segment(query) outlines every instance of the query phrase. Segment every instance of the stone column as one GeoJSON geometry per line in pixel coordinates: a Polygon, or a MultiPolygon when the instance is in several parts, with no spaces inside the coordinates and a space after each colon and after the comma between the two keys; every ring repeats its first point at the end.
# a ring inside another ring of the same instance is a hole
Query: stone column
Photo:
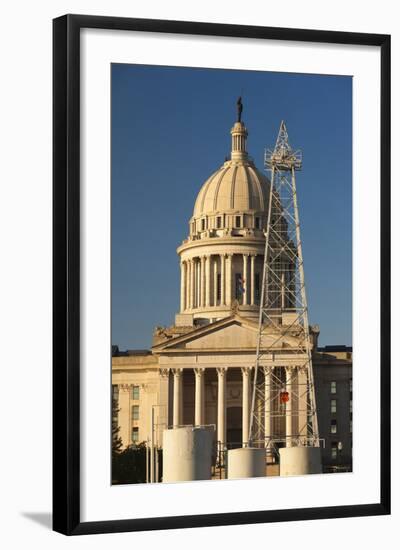
{"type": "Polygon", "coordinates": [[[124,447],[126,447],[132,443],[130,430],[131,422],[130,400],[130,396],[131,386],[127,384],[120,384],[118,387],[119,391],[118,398],[118,423],[120,430],[119,434],[121,438],[124,447]]]}
{"type": "Polygon", "coordinates": [[[250,305],[255,305],[255,259],[256,255],[251,255],[251,290],[250,305]]]}
{"type": "Polygon", "coordinates": [[[195,260],[196,259],[192,258],[191,263],[191,308],[194,308],[195,306],[195,266],[196,268],[195,260]]]}
{"type": "Polygon", "coordinates": [[[193,296],[193,308],[197,307],[196,306],[197,300],[197,289],[196,291],[197,283],[197,259],[193,257],[192,262],[192,282],[193,286],[192,290],[193,296]]]}
{"type": "Polygon", "coordinates": [[[285,277],[286,267],[286,263],[282,261],[281,263],[282,267],[281,278],[281,309],[284,310],[285,308],[285,294],[286,296],[285,287],[285,277]]]}
{"type": "Polygon", "coordinates": [[[225,305],[226,304],[225,293],[226,295],[225,288],[225,254],[221,254],[220,256],[221,266],[221,299],[220,303],[221,305],[225,305]]]}
{"type": "Polygon", "coordinates": [[[186,308],[186,298],[185,300],[186,294],[186,290],[185,286],[186,280],[186,262],[182,261],[181,264],[181,287],[180,291],[181,307],[181,312],[183,312],[186,308]]]}
{"type": "Polygon", "coordinates": [[[250,387],[251,369],[247,367],[241,368],[242,376],[242,446],[247,448],[249,439],[250,410],[250,387]]]}
{"type": "Polygon", "coordinates": [[[196,304],[196,264],[195,257],[191,259],[192,268],[190,274],[190,292],[192,304],[192,308],[193,310],[196,304]]]}
{"type": "Polygon", "coordinates": [[[195,378],[195,425],[197,426],[204,425],[205,421],[204,417],[205,405],[204,379],[205,368],[194,368],[195,378]]]}
{"type": "Polygon", "coordinates": [[[227,256],[226,269],[226,304],[227,306],[231,306],[232,302],[232,264],[233,254],[228,254],[227,256]]]}
{"type": "Polygon", "coordinates": [[[190,260],[187,260],[186,263],[186,309],[189,309],[190,307],[190,269],[191,265],[190,260]]]}
{"type": "Polygon", "coordinates": [[[195,283],[195,307],[198,308],[199,306],[199,293],[200,289],[199,284],[199,279],[200,263],[198,258],[196,258],[195,264],[196,268],[195,283]]]}
{"type": "Polygon", "coordinates": [[[289,394],[289,401],[285,404],[286,414],[286,447],[292,447],[292,441],[291,436],[293,435],[292,428],[292,402],[293,398],[292,385],[292,377],[293,373],[292,368],[286,366],[285,370],[286,374],[286,390],[289,394]]]}
{"type": "Polygon", "coordinates": [[[173,369],[174,380],[173,391],[173,427],[179,427],[182,423],[183,398],[182,391],[182,369],[173,369]]]}
{"type": "Polygon", "coordinates": [[[221,444],[221,450],[226,448],[226,377],[227,367],[221,367],[217,368],[218,380],[218,386],[217,417],[217,439],[221,444]]]}
{"type": "Polygon", "coordinates": [[[196,307],[200,307],[200,260],[199,257],[196,261],[196,307]]]}
{"type": "Polygon", "coordinates": [[[243,254],[243,291],[244,289],[243,296],[243,305],[248,305],[248,290],[249,286],[248,281],[248,254],[243,254]]]}
{"type": "Polygon", "coordinates": [[[288,287],[290,292],[289,291],[288,300],[288,307],[295,307],[296,299],[295,301],[296,285],[296,279],[295,274],[296,268],[296,264],[291,262],[288,267],[289,269],[289,273],[288,277],[289,277],[288,287]]]}
{"type": "Polygon", "coordinates": [[[211,303],[210,299],[211,291],[211,255],[210,257],[209,255],[205,257],[205,307],[210,307],[211,303]]]}
{"type": "Polygon", "coordinates": [[[201,260],[202,259],[198,258],[197,263],[197,286],[196,297],[197,299],[196,304],[197,308],[201,307],[201,260]]]}
{"type": "Polygon", "coordinates": [[[272,367],[264,367],[264,375],[265,381],[264,386],[265,390],[265,402],[264,419],[265,431],[264,435],[266,448],[269,443],[269,438],[271,437],[272,427],[271,409],[272,385],[272,367]]]}
{"type": "Polygon", "coordinates": [[[162,444],[163,430],[169,426],[168,410],[169,406],[169,369],[165,368],[161,368],[159,371],[159,405],[158,410],[157,429],[157,435],[156,439],[162,444]]]}
{"type": "Polygon", "coordinates": [[[213,286],[214,287],[213,290],[214,295],[213,302],[214,306],[216,306],[218,305],[217,301],[217,297],[218,289],[217,291],[218,273],[218,266],[216,258],[214,261],[214,269],[213,273],[214,277],[213,286]]]}
{"type": "Polygon", "coordinates": [[[200,290],[199,304],[203,309],[205,302],[205,295],[204,291],[205,283],[205,256],[201,256],[200,261],[200,272],[199,276],[200,290]]]}
{"type": "Polygon", "coordinates": [[[308,435],[308,431],[307,427],[308,421],[308,400],[307,371],[307,367],[298,367],[297,371],[298,391],[298,407],[299,435],[306,438],[308,435]]]}

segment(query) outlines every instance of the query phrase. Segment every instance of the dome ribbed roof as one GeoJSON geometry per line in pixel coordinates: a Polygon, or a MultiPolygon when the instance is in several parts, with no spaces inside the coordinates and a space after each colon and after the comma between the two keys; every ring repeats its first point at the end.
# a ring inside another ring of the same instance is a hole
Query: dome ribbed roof
{"type": "Polygon", "coordinates": [[[269,181],[255,166],[246,151],[247,130],[240,118],[241,112],[240,110],[238,120],[231,129],[232,142],[231,159],[226,161],[219,170],[213,173],[203,185],[196,199],[193,214],[195,219],[205,215],[232,211],[249,212],[263,212],[267,211],[269,192],[269,181]]]}
{"type": "Polygon", "coordinates": [[[209,177],[202,187],[196,199],[193,214],[195,218],[208,214],[232,211],[264,211],[267,209],[269,193],[269,181],[255,166],[247,157],[243,159],[235,161],[228,161],[209,177]]]}

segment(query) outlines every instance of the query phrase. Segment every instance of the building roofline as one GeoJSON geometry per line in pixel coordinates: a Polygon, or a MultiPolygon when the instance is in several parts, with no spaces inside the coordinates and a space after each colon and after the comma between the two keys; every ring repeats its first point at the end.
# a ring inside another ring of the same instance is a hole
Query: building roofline
{"type": "Polygon", "coordinates": [[[152,354],[151,350],[145,349],[137,349],[119,350],[119,347],[116,345],[112,345],[112,357],[131,356],[145,356],[152,355],[152,354]]]}
{"type": "Polygon", "coordinates": [[[325,346],[316,348],[318,352],[352,352],[352,346],[340,345],[329,345],[325,346]]]}

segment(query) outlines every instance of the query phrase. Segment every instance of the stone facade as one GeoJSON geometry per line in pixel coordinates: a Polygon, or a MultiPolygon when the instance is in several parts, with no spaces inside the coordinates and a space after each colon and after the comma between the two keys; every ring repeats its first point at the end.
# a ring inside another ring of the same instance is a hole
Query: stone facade
{"type": "Polygon", "coordinates": [[[350,469],[352,464],[352,348],[344,346],[327,346],[316,350],[313,361],[316,390],[316,397],[320,435],[324,442],[322,450],[323,463],[327,471],[337,471],[350,469]]]}
{"type": "MultiPolygon", "coordinates": [[[[205,349],[204,336],[198,339],[203,342],[196,351],[193,338],[187,356],[180,352],[171,355],[166,359],[151,352],[121,352],[115,349],[112,360],[113,386],[120,410],[118,420],[121,429],[120,434],[125,447],[137,442],[150,441],[153,409],[153,436],[155,444],[162,448],[162,430],[168,426],[212,424],[216,426],[216,440],[225,442],[228,448],[238,447],[247,441],[247,429],[250,404],[249,387],[251,380],[251,362],[254,358],[255,348],[242,349],[238,340],[238,350],[222,348],[216,355],[210,346],[205,349]],[[135,405],[138,410],[134,419],[135,405]],[[223,387],[224,396],[219,393],[223,387]],[[218,414],[218,407],[224,411],[218,414]],[[181,389],[174,391],[174,386],[181,389]]],[[[344,346],[328,346],[324,348],[317,348],[313,355],[313,361],[319,428],[322,445],[323,464],[326,471],[350,470],[352,461],[352,349],[344,346]]],[[[217,337],[212,338],[218,346],[227,325],[241,326],[240,316],[224,319],[225,326],[217,337]]]]}

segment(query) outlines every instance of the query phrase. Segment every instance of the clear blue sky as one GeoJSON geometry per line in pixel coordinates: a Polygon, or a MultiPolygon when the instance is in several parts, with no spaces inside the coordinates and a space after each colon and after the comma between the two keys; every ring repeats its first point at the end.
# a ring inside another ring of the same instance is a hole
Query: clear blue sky
{"type": "Polygon", "coordinates": [[[298,173],[297,183],[310,323],[320,325],[320,345],[351,344],[352,256],[352,77],[129,65],[112,65],[112,342],[122,349],[150,348],[154,325],[171,325],[179,306],[180,273],[176,248],[186,236],[196,196],[206,178],[223,163],[224,157],[230,153],[230,129],[235,121],[237,96],[242,95],[244,104],[243,119],[249,131],[248,150],[259,169],[263,169],[263,149],[274,144],[281,119],[286,121],[291,145],[303,150],[303,170],[298,173]]]}

